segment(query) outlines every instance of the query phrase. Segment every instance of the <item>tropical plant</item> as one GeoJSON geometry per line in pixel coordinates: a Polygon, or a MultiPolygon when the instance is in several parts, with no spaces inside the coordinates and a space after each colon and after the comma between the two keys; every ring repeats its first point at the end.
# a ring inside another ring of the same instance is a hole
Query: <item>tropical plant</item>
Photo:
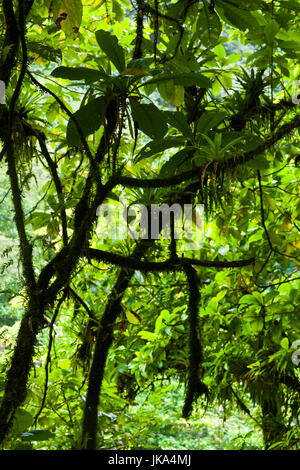
{"type": "Polygon", "coordinates": [[[96,449],[112,445],[123,449],[138,442],[121,431],[126,428],[126,407],[158,382],[175,381],[184,384],[183,417],[188,420],[196,403],[221,405],[227,414],[239,408],[263,435],[265,448],[296,449],[299,443],[299,371],[293,350],[299,335],[299,126],[299,4],[294,0],[195,0],[164,1],[91,0],[84,6],[81,0],[1,0],[0,80],[6,92],[0,104],[0,162],[6,174],[0,177],[9,188],[15,226],[9,229],[18,236],[18,259],[23,270],[19,280],[16,269],[9,273],[23,298],[19,324],[1,327],[1,374],[0,441],[4,449],[32,448],[31,442],[47,442],[48,448],[96,449]],[[196,228],[202,231],[203,243],[196,249],[176,237],[174,210],[169,212],[169,238],[165,238],[159,218],[154,220],[152,205],[163,207],[191,205],[193,218],[197,221],[195,207],[203,206],[204,216],[196,228]],[[132,236],[118,238],[112,233],[111,214],[103,211],[109,221],[104,231],[97,227],[99,208],[118,207],[119,202],[126,201],[121,214],[125,213],[132,236]],[[152,216],[147,219],[148,237],[139,237],[137,204],[152,216]],[[155,224],[158,236],[150,237],[155,224]]]}

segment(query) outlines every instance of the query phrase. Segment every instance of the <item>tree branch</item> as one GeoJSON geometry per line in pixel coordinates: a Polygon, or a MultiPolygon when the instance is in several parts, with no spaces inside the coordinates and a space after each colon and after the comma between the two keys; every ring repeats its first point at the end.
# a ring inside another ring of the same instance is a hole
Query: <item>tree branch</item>
{"type": "Polygon", "coordinates": [[[57,170],[57,165],[52,159],[47,148],[46,143],[45,135],[37,131],[35,134],[39,142],[40,147],[42,153],[45,158],[50,170],[52,177],[56,190],[58,199],[60,206],[60,210],[62,230],[63,240],[64,246],[68,245],[67,223],[67,219],[66,215],[64,198],[63,189],[57,170]]]}
{"type": "MultiPolygon", "coordinates": [[[[118,175],[112,176],[109,181],[112,188],[113,187],[119,185],[135,188],[156,188],[172,186],[189,180],[201,178],[206,165],[203,165],[170,177],[166,178],[141,179],[118,175]]],[[[249,161],[270,148],[278,141],[292,132],[296,128],[300,127],[300,116],[297,116],[289,122],[283,125],[272,135],[254,149],[239,156],[228,159],[222,163],[218,162],[218,165],[227,169],[232,168],[232,169],[249,161]]],[[[212,163],[209,168],[213,168],[212,163]]],[[[207,173],[209,170],[207,167],[207,173]]]]}
{"type": "MultiPolygon", "coordinates": [[[[93,359],[89,377],[88,389],[86,398],[82,429],[81,450],[96,450],[97,446],[98,405],[102,382],[107,358],[113,339],[113,330],[115,322],[122,310],[121,301],[127,287],[134,272],[132,269],[123,268],[120,272],[108,299],[104,312],[99,325],[93,359]]],[[[144,254],[148,247],[145,243],[140,243],[134,250],[133,257],[138,261],[144,254]]]]}
{"type": "Polygon", "coordinates": [[[217,268],[234,268],[248,266],[254,263],[254,258],[234,261],[204,260],[199,260],[191,258],[181,257],[183,258],[172,258],[168,260],[158,262],[140,261],[131,256],[126,257],[122,255],[93,248],[88,248],[84,254],[86,257],[102,262],[110,263],[121,267],[125,267],[142,271],[169,271],[178,268],[182,269],[186,266],[200,266],[208,268],[212,267],[217,268]]]}
{"type": "Polygon", "coordinates": [[[201,380],[202,371],[201,364],[203,360],[202,343],[201,345],[198,317],[198,305],[200,300],[200,296],[197,273],[191,265],[186,265],[184,268],[189,288],[189,302],[188,306],[189,322],[189,361],[188,374],[186,388],[185,402],[183,407],[182,414],[184,418],[188,418],[192,410],[193,402],[202,394],[208,395],[208,390],[206,386],[201,380]]]}

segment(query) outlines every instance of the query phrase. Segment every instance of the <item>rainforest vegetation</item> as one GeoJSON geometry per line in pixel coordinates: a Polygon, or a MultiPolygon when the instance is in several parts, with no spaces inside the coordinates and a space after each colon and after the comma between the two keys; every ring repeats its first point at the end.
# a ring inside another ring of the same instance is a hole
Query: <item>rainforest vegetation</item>
{"type": "Polygon", "coordinates": [[[300,4],[294,0],[0,0],[0,448],[4,450],[201,449],[295,450],[299,448],[300,363],[299,182],[300,142],[300,4]]]}

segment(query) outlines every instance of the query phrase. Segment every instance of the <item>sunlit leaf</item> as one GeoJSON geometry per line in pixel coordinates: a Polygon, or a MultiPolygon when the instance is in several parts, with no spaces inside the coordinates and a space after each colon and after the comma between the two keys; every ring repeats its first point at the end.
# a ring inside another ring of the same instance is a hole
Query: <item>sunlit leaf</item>
{"type": "Polygon", "coordinates": [[[140,323],[141,321],[141,317],[135,312],[132,309],[128,310],[130,309],[126,310],[126,316],[129,322],[132,324],[136,325],[140,323]]]}
{"type": "Polygon", "coordinates": [[[51,9],[53,13],[54,20],[58,28],[62,29],[67,36],[75,39],[78,34],[82,19],[82,15],[83,9],[81,0],[54,0],[51,3],[51,9]]]}

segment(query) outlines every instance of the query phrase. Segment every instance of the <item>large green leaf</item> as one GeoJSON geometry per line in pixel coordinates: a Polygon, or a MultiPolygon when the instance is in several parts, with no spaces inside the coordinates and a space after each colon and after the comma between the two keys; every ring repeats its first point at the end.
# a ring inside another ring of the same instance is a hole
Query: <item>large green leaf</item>
{"type": "Polygon", "coordinates": [[[281,48],[285,51],[291,49],[292,49],[294,53],[294,51],[299,51],[300,49],[300,42],[298,41],[280,41],[279,44],[281,48]]]}
{"type": "Polygon", "coordinates": [[[175,85],[175,84],[171,82],[163,81],[158,84],[158,90],[163,99],[167,102],[177,107],[181,106],[184,102],[184,97],[185,93],[184,88],[182,85],[175,85]]]}
{"type": "Polygon", "coordinates": [[[109,32],[102,30],[98,30],[96,33],[96,38],[99,45],[108,58],[114,65],[119,72],[122,72],[125,68],[125,56],[123,48],[119,45],[117,37],[109,32]]]}
{"type": "Polygon", "coordinates": [[[275,37],[278,32],[279,32],[280,28],[279,24],[273,19],[264,27],[264,32],[268,43],[271,44],[275,37]]]}
{"type": "Polygon", "coordinates": [[[124,10],[121,5],[121,2],[119,2],[116,0],[112,0],[112,10],[115,15],[115,18],[113,18],[117,21],[121,21],[123,19],[124,15],[124,10]]]}
{"type": "Polygon", "coordinates": [[[254,149],[260,144],[262,143],[263,139],[260,137],[247,131],[241,132],[227,131],[227,130],[223,132],[222,138],[222,142],[224,146],[228,145],[228,144],[237,139],[242,138],[239,142],[239,148],[241,152],[246,152],[250,151],[254,149]]]}
{"type": "Polygon", "coordinates": [[[33,416],[27,411],[21,408],[19,408],[16,412],[14,418],[12,428],[12,433],[15,435],[19,435],[28,429],[32,424],[33,420],[33,416]]]}
{"type": "Polygon", "coordinates": [[[296,1],[283,0],[279,0],[280,5],[285,8],[287,8],[289,10],[299,11],[300,13],[300,4],[295,2],[296,1]]]}
{"type": "Polygon", "coordinates": [[[30,430],[21,434],[21,436],[22,439],[28,441],[43,441],[51,439],[55,437],[55,433],[51,432],[48,430],[30,430]]]}
{"type": "Polygon", "coordinates": [[[138,123],[139,129],[143,131],[147,135],[153,139],[161,139],[166,133],[168,129],[166,121],[163,112],[158,109],[154,104],[142,104],[135,101],[131,99],[131,105],[132,113],[134,120],[138,123]]]}
{"type": "Polygon", "coordinates": [[[66,36],[70,37],[74,39],[77,37],[82,18],[83,9],[81,0],[53,0],[50,4],[50,8],[53,13],[54,20],[57,26],[63,30],[66,36]]]}
{"type": "Polygon", "coordinates": [[[201,11],[198,17],[196,31],[197,36],[205,47],[210,47],[217,43],[220,35],[222,31],[222,25],[217,14],[210,14],[208,10],[208,2],[205,2],[206,4],[204,8],[201,11]]]}
{"type": "Polygon", "coordinates": [[[136,161],[140,161],[144,158],[148,158],[152,156],[160,153],[168,149],[173,148],[180,147],[184,145],[186,139],[181,136],[167,137],[163,139],[157,139],[147,143],[141,150],[136,157],[136,161]]]}
{"type": "Polygon", "coordinates": [[[33,212],[33,213],[28,216],[25,220],[26,225],[27,224],[31,224],[33,230],[37,230],[43,227],[48,225],[51,219],[51,214],[46,212],[36,211],[33,212]]]}
{"type": "Polygon", "coordinates": [[[240,6],[235,6],[231,3],[224,0],[218,0],[218,4],[222,7],[224,15],[229,22],[240,30],[243,31],[249,30],[258,29],[259,25],[255,17],[250,13],[252,12],[247,13],[243,10],[238,7],[240,6]]]}
{"type": "Polygon", "coordinates": [[[239,299],[239,303],[242,304],[246,304],[250,305],[252,304],[256,304],[258,303],[256,298],[253,295],[247,294],[245,295],[244,295],[239,299]]]}
{"type": "Polygon", "coordinates": [[[52,76],[71,80],[85,80],[91,82],[93,82],[107,77],[103,70],[102,71],[85,67],[68,67],[60,66],[53,70],[51,74],[52,76]]]}
{"type": "Polygon", "coordinates": [[[165,111],[164,114],[167,122],[177,129],[182,132],[183,135],[187,137],[190,141],[193,141],[194,139],[193,133],[183,113],[178,111],[174,112],[170,111],[165,111]]]}
{"type": "Polygon", "coordinates": [[[205,111],[201,116],[198,122],[197,131],[198,133],[202,133],[204,134],[215,128],[226,118],[227,114],[225,111],[205,111]]]}
{"type": "Polygon", "coordinates": [[[174,175],[176,173],[180,173],[191,169],[191,158],[189,154],[189,150],[194,150],[194,147],[188,147],[181,150],[171,157],[170,160],[165,163],[162,167],[160,171],[160,177],[166,177],[174,175]]]}
{"type": "MultiPolygon", "coordinates": [[[[82,132],[85,137],[92,134],[97,130],[98,130],[103,121],[105,114],[107,104],[107,100],[103,97],[99,97],[94,99],[74,113],[74,117],[78,123],[82,132]]],[[[67,128],[67,135],[66,135],[68,146],[79,146],[81,142],[80,135],[74,122],[70,118],[67,128]]]]}
{"type": "Polygon", "coordinates": [[[243,9],[248,11],[255,10],[259,9],[262,3],[262,0],[223,0],[224,3],[228,3],[227,4],[236,6],[238,8],[243,9]]]}

